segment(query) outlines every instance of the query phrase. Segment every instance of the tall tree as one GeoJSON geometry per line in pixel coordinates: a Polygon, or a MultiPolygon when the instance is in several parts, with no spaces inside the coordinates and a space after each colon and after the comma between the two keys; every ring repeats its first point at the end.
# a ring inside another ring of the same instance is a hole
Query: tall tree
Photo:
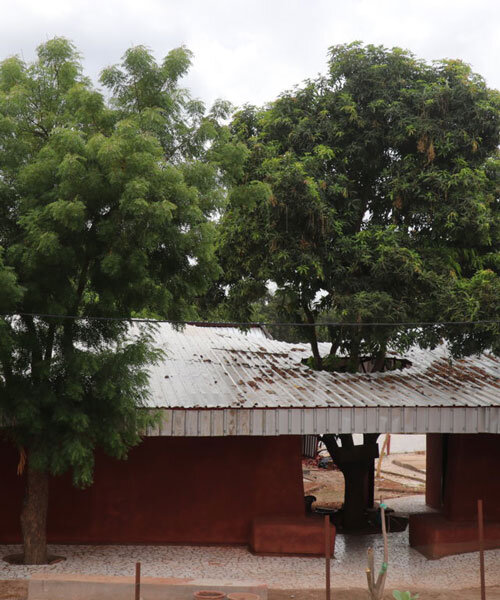
{"type": "MultiPolygon", "coordinates": [[[[499,95],[459,60],[424,63],[406,51],[354,44],[333,47],[330,51],[328,74],[284,94],[265,108],[246,107],[235,115],[230,127],[233,139],[245,145],[248,153],[243,169],[233,185],[221,225],[218,250],[226,274],[222,284],[230,287],[227,304],[239,319],[248,318],[254,301],[266,294],[268,281],[274,282],[282,299],[281,308],[292,322],[314,324],[321,320],[358,324],[329,328],[331,351],[325,358],[319,351],[315,327],[308,327],[315,369],[386,370],[386,351],[390,346],[403,349],[416,342],[431,346],[446,338],[454,355],[472,353],[488,347],[500,352],[498,323],[466,327],[436,325],[409,330],[396,326],[376,327],[368,324],[380,321],[389,323],[499,318],[499,218],[497,152],[499,137],[499,95]]],[[[325,438],[347,476],[353,471],[352,439],[342,439],[342,452],[333,437],[325,438]]],[[[365,458],[374,458],[374,440],[369,438],[365,458]]],[[[368,474],[366,465],[356,476],[358,480],[368,474]]]]}
{"type": "Polygon", "coordinates": [[[20,469],[25,463],[26,494],[21,517],[25,563],[44,563],[47,557],[45,524],[49,490],[49,476],[71,471],[76,486],[91,485],[95,449],[123,459],[154,417],[143,409],[148,395],[147,365],[160,356],[152,346],[150,331],[121,320],[145,313],[180,319],[196,317],[195,298],[204,292],[212,275],[218,274],[212,246],[213,226],[207,218],[217,205],[216,171],[202,155],[198,165],[196,146],[185,147],[185,134],[203,128],[201,148],[215,126],[215,116],[203,121],[199,105],[197,122],[188,122],[183,109],[191,102],[177,82],[189,65],[189,53],[184,49],[173,50],[164,61],[161,97],[124,101],[144,85],[141,93],[154,92],[153,83],[145,85],[155,65],[149,53],[143,48],[128,50],[124,61],[134,80],[124,78],[109,104],[82,74],[78,53],[69,41],[58,37],[38,47],[38,59],[31,65],[14,56],[0,63],[0,340],[0,433],[20,449],[20,469]]]}

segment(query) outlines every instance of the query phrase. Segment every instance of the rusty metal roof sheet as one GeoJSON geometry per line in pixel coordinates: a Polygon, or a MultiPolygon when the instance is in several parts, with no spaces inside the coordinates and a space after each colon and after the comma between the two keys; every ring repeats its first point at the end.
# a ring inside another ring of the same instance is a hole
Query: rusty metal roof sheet
{"type": "MultiPolygon", "coordinates": [[[[350,408],[461,407],[494,407],[500,410],[500,360],[489,353],[451,361],[444,345],[432,351],[415,348],[404,356],[413,363],[409,368],[383,373],[364,374],[317,372],[302,364],[300,360],[311,355],[309,344],[292,344],[269,339],[261,328],[252,328],[246,332],[231,327],[201,327],[188,324],[180,331],[167,324],[160,324],[155,334],[155,342],[165,353],[164,361],[150,369],[151,408],[177,409],[289,409],[350,408]]],[[[324,354],[328,353],[329,345],[324,343],[321,349],[324,354]]]]}

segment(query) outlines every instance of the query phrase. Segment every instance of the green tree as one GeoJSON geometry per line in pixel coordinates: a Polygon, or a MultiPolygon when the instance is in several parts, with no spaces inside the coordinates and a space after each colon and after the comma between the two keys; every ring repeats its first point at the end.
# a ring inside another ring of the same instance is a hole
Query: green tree
{"type": "MultiPolygon", "coordinates": [[[[409,330],[396,326],[376,327],[368,324],[380,321],[389,323],[500,318],[498,295],[500,281],[498,176],[499,96],[462,62],[448,60],[427,64],[406,51],[354,44],[331,47],[328,74],[284,94],[265,108],[246,107],[235,115],[229,129],[234,141],[245,145],[247,153],[243,169],[233,183],[221,225],[218,248],[225,274],[221,285],[229,286],[226,308],[240,321],[249,318],[255,302],[266,294],[268,282],[273,282],[284,299],[280,306],[291,322],[315,324],[322,320],[357,324],[329,328],[330,356],[320,355],[315,327],[308,328],[315,368],[385,370],[388,347],[403,349],[416,342],[429,347],[447,338],[452,354],[461,355],[491,348],[500,352],[498,323],[465,327],[438,325],[409,330]]],[[[375,439],[368,439],[365,460],[345,435],[339,448],[335,436],[324,436],[332,454],[346,476],[346,491],[354,506],[352,522],[357,522],[363,505],[356,505],[356,495],[366,498],[367,469],[376,454],[375,439]],[[359,473],[348,483],[357,452],[359,473]]]]}
{"type": "MultiPolygon", "coordinates": [[[[181,319],[196,317],[195,298],[204,292],[211,276],[218,273],[213,250],[213,225],[207,220],[218,202],[216,171],[192,144],[185,149],[186,133],[205,128],[201,148],[215,129],[215,116],[202,119],[200,105],[197,119],[188,121],[184,109],[191,102],[177,82],[189,65],[189,53],[184,49],[173,50],[165,60],[159,96],[147,81],[156,64],[144,48],[128,50],[123,73],[130,73],[114,91],[109,104],[82,74],[78,53],[69,41],[58,37],[38,47],[38,59],[31,65],[14,56],[0,63],[0,311],[0,432],[19,449],[27,486],[21,520],[26,564],[46,562],[46,519],[50,474],[58,475],[71,470],[75,486],[90,486],[96,447],[117,458],[125,458],[130,447],[139,443],[141,434],[154,417],[144,408],[148,395],[147,366],[161,355],[153,348],[150,330],[120,319],[146,314],[181,319]],[[138,90],[149,98],[130,99],[138,90]]],[[[111,83],[108,70],[102,80],[111,83]]]]}

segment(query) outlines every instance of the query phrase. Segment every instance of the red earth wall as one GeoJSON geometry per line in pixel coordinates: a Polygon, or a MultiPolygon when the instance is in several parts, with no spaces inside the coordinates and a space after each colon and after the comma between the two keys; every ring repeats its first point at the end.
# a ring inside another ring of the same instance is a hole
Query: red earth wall
{"type": "Polygon", "coordinates": [[[483,499],[486,520],[500,521],[500,478],[499,474],[500,454],[500,434],[452,434],[445,436],[438,434],[427,434],[426,477],[426,503],[435,508],[442,508],[445,517],[457,521],[467,521],[476,518],[477,508],[477,499],[483,499]],[[443,472],[443,454],[446,455],[446,464],[443,472]]]}
{"type": "Polygon", "coordinates": [[[477,515],[477,500],[482,498],[484,509],[484,526],[485,548],[500,548],[500,479],[498,468],[500,461],[500,435],[490,434],[452,434],[445,436],[430,433],[427,437],[427,478],[426,501],[430,506],[441,509],[441,513],[417,514],[410,516],[409,531],[410,544],[429,558],[438,558],[452,554],[478,550],[477,515]],[[444,494],[442,485],[444,480],[444,494]]]}
{"type": "MultiPolygon", "coordinates": [[[[304,512],[304,495],[301,465],[301,436],[243,437],[198,438],[150,437],[130,452],[128,460],[120,461],[101,455],[96,456],[94,485],[85,490],[77,490],[71,484],[69,476],[51,479],[48,523],[48,538],[50,542],[99,543],[248,543],[252,518],[263,515],[302,516],[304,512]]],[[[0,445],[0,543],[20,542],[19,516],[23,495],[23,478],[16,475],[18,453],[10,446],[0,445]]]]}
{"type": "Polygon", "coordinates": [[[442,506],[443,466],[443,436],[440,434],[427,434],[426,439],[426,505],[439,510],[442,506]]]}
{"type": "Polygon", "coordinates": [[[500,434],[454,434],[448,436],[447,457],[448,455],[445,477],[444,504],[444,514],[448,519],[456,521],[465,521],[474,520],[477,515],[477,499],[483,499],[485,520],[500,521],[500,476],[499,472],[500,458],[500,434]]]}

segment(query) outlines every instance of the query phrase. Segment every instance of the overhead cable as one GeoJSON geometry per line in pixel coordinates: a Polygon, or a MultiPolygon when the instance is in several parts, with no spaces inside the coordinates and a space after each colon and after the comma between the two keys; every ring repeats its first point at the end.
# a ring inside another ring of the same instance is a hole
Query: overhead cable
{"type": "Polygon", "coordinates": [[[313,323],[281,322],[261,322],[209,321],[195,321],[160,319],[136,317],[125,317],[62,315],[46,313],[17,312],[19,313],[0,313],[0,317],[30,317],[44,319],[50,319],[92,321],[105,321],[159,324],[166,323],[174,325],[186,325],[222,327],[271,327],[278,326],[311,327],[329,326],[344,327],[363,327],[367,326],[386,327],[404,326],[408,327],[431,326],[477,325],[500,324],[500,319],[452,321],[423,321],[401,322],[356,322],[322,321],[313,323]]]}

